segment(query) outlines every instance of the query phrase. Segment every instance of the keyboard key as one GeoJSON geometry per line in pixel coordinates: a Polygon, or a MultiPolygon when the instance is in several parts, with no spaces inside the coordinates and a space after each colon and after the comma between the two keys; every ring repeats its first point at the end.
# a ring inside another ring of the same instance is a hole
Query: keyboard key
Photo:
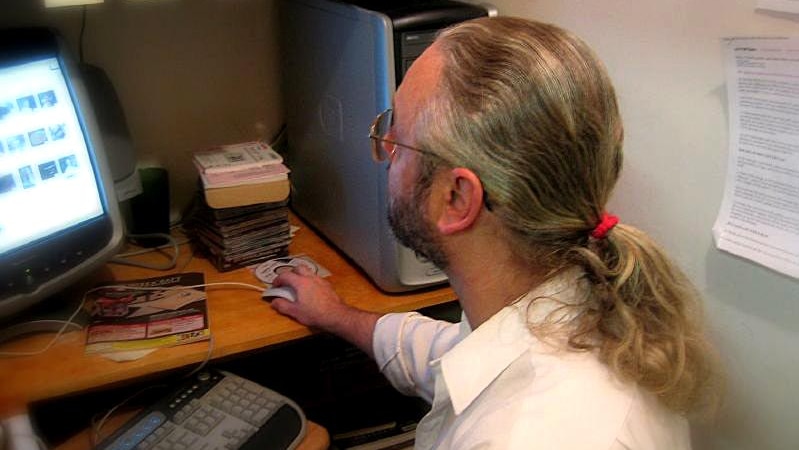
{"type": "Polygon", "coordinates": [[[274,416],[276,410],[285,404],[290,404],[298,419],[296,429],[288,429],[284,426],[273,433],[291,433],[293,443],[299,442],[304,432],[304,417],[299,409],[283,396],[250,381],[236,376],[211,371],[214,375],[198,376],[197,380],[170,394],[130,421],[105,441],[98,445],[98,450],[236,450],[254,438],[259,443],[268,442],[271,436],[256,432],[274,416]]]}

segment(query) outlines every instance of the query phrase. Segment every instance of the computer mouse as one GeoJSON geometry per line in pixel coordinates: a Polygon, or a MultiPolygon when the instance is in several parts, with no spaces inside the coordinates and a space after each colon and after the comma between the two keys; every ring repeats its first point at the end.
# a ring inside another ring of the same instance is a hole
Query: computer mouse
{"type": "Polygon", "coordinates": [[[272,287],[268,288],[264,291],[262,295],[262,299],[266,300],[270,300],[277,297],[283,298],[292,302],[296,302],[296,294],[293,288],[286,286],[282,286],[280,287],[272,287]]]}

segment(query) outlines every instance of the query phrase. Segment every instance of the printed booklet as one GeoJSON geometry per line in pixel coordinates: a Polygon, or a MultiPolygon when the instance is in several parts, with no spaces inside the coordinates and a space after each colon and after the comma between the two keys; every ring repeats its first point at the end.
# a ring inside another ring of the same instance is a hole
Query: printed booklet
{"type": "MultiPolygon", "coordinates": [[[[242,171],[255,168],[262,168],[272,165],[282,164],[283,158],[268,145],[256,141],[237,144],[224,145],[201,151],[195,152],[193,156],[193,160],[200,173],[208,175],[229,172],[242,171]]],[[[270,171],[267,171],[269,175],[276,175],[270,171]]],[[[282,172],[281,168],[278,172],[282,172]]]]}
{"type": "Polygon", "coordinates": [[[101,353],[138,350],[171,346],[209,339],[210,335],[205,291],[203,287],[195,287],[204,284],[204,275],[200,273],[185,273],[145,279],[118,282],[125,288],[111,286],[102,288],[90,293],[91,316],[87,330],[86,353],[101,353]]]}

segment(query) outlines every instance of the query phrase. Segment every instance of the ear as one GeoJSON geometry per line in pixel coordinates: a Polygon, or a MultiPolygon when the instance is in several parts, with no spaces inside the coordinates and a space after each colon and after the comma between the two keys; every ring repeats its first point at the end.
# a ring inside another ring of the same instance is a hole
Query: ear
{"type": "Polygon", "coordinates": [[[444,187],[448,190],[445,195],[446,203],[437,220],[437,227],[442,234],[448,235],[469,229],[475,222],[483,206],[483,189],[481,181],[474,172],[465,168],[456,168],[444,173],[444,187]]]}

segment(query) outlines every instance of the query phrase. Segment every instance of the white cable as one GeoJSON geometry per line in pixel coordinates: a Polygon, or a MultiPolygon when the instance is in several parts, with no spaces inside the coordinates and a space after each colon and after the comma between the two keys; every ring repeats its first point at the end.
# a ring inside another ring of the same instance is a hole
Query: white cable
{"type": "Polygon", "coordinates": [[[116,405],[109,409],[103,417],[96,423],[92,423],[92,447],[95,447],[100,441],[100,432],[106,421],[116,410],[144,392],[153,389],[166,387],[166,384],[158,384],[145,387],[132,394],[116,405]]]}
{"type": "MultiPolygon", "coordinates": [[[[146,390],[157,387],[163,387],[167,385],[162,384],[144,388],[133,394],[107,411],[105,415],[96,423],[92,423],[92,437],[93,435],[92,447],[96,446],[100,441],[100,433],[108,418],[119,408],[146,390]]],[[[208,350],[205,358],[197,367],[187,374],[184,378],[189,378],[204,368],[210,360],[214,346],[214,341],[213,334],[210,334],[208,342],[208,350]]]]}
{"type": "Polygon", "coordinates": [[[73,321],[73,320],[79,313],[82,310],[86,300],[87,294],[93,290],[89,290],[84,294],[80,303],[73,313],[71,315],[64,323],[51,340],[42,348],[38,350],[14,352],[0,351],[0,358],[13,357],[34,356],[45,352],[51,348],[73,321]]]}
{"type": "Polygon", "coordinates": [[[213,334],[211,333],[209,337],[208,351],[207,351],[205,359],[201,362],[199,366],[186,375],[184,378],[188,378],[192,376],[204,368],[210,360],[211,358],[215,343],[213,334]]]}
{"type": "Polygon", "coordinates": [[[262,286],[257,286],[252,284],[240,282],[214,282],[210,283],[187,286],[153,287],[147,287],[127,285],[108,285],[91,288],[85,292],[79,305],[69,318],[65,321],[63,326],[58,330],[53,338],[41,349],[32,351],[22,351],[16,352],[0,351],[0,358],[32,356],[44,353],[51,348],[82,309],[86,301],[88,294],[100,290],[109,288],[135,290],[179,290],[209,287],[238,287],[255,290],[261,292],[266,289],[262,286]]]}
{"type": "MultiPolygon", "coordinates": [[[[240,282],[216,282],[187,286],[155,287],[147,287],[124,285],[117,285],[101,286],[89,289],[84,294],[80,304],[55,335],[42,349],[28,352],[0,352],[0,357],[10,357],[31,356],[43,353],[50,349],[81,310],[85,304],[88,294],[106,288],[145,290],[170,290],[191,289],[209,287],[238,287],[256,290],[260,292],[264,291],[264,287],[240,282]]],[[[140,394],[148,390],[166,385],[156,385],[146,387],[134,393],[110,409],[96,424],[93,419],[91,434],[92,447],[99,443],[100,433],[107,420],[115,411],[140,394]]],[[[197,367],[187,374],[185,378],[190,377],[204,368],[211,359],[215,343],[213,334],[209,334],[208,350],[204,359],[197,367]]],[[[47,448],[43,441],[33,433],[31,436],[36,439],[37,446],[43,450],[47,448]]]]}
{"type": "Polygon", "coordinates": [[[175,239],[173,243],[164,244],[156,247],[146,248],[141,249],[123,253],[116,255],[117,258],[125,258],[133,256],[137,256],[143,254],[159,250],[167,249],[176,245],[181,246],[192,241],[188,238],[184,238],[179,240],[175,239]]]}
{"type": "Polygon", "coordinates": [[[119,285],[110,285],[100,286],[90,289],[87,293],[103,289],[110,289],[108,288],[131,290],[152,290],[156,291],[161,290],[184,290],[208,287],[239,287],[256,290],[260,292],[264,291],[265,287],[241,282],[211,282],[213,283],[208,283],[193,285],[165,286],[153,286],[119,285]]]}
{"type": "Polygon", "coordinates": [[[180,245],[171,235],[163,233],[154,233],[150,234],[131,234],[126,236],[129,238],[164,238],[169,243],[157,247],[144,249],[117,255],[108,262],[137,267],[141,267],[154,270],[168,270],[174,268],[180,255],[180,245]],[[126,259],[126,257],[138,255],[171,247],[172,247],[174,252],[170,259],[166,264],[160,265],[153,264],[126,259]]]}

